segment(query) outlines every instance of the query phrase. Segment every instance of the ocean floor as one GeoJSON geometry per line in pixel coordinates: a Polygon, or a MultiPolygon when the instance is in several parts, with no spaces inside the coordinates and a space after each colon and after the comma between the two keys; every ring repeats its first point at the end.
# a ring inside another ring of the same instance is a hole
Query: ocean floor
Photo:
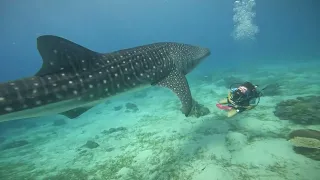
{"type": "Polygon", "coordinates": [[[242,72],[234,69],[216,70],[213,74],[201,75],[194,73],[188,76],[189,82],[194,99],[210,109],[211,113],[201,117],[185,117],[179,109],[181,105],[177,97],[167,89],[155,87],[113,98],[97,106],[78,118],[71,120],[59,115],[47,118],[8,122],[0,124],[0,147],[10,142],[17,142],[12,146],[22,146],[0,149],[0,180],[35,180],[40,179],[65,180],[85,180],[89,179],[98,180],[102,179],[111,180],[320,180],[320,162],[296,153],[291,143],[287,140],[287,136],[291,130],[306,128],[320,130],[320,125],[301,125],[295,124],[288,120],[280,120],[274,114],[276,104],[283,100],[310,95],[320,95],[320,79],[319,64],[302,63],[297,65],[283,66],[278,65],[276,69],[271,66],[256,67],[242,72]],[[271,92],[261,99],[259,106],[250,111],[242,113],[232,118],[226,118],[226,113],[215,106],[216,102],[220,99],[225,97],[231,81],[245,81],[256,82],[262,86],[276,82],[281,85],[277,90],[282,92],[271,92]]]}

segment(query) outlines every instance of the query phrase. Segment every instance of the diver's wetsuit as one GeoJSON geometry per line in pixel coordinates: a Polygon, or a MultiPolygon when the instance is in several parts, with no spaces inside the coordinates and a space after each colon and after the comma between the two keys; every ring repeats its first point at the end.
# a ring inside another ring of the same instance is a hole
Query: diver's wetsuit
{"type": "Polygon", "coordinates": [[[259,93],[257,92],[256,87],[249,82],[246,82],[242,84],[239,86],[243,86],[247,88],[247,92],[244,94],[237,88],[235,88],[231,89],[231,97],[228,97],[228,106],[232,107],[238,110],[238,112],[242,112],[248,109],[251,105],[256,104],[256,98],[260,97],[259,96],[259,93]]]}

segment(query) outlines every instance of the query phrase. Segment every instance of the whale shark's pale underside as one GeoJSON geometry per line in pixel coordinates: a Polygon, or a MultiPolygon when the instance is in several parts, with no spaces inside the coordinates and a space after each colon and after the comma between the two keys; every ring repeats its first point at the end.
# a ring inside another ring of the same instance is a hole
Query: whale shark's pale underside
{"type": "Polygon", "coordinates": [[[192,108],[193,101],[185,75],[197,66],[199,62],[210,54],[209,49],[191,45],[169,42],[164,42],[151,44],[117,51],[109,53],[98,53],[90,50],[63,38],[50,35],[45,35],[37,38],[37,48],[42,57],[43,61],[42,67],[34,76],[0,84],[0,121],[5,121],[25,118],[38,117],[53,114],[62,114],[70,118],[74,118],[79,116],[93,106],[109,97],[132,90],[139,87],[144,87],[148,85],[156,85],[169,88],[178,96],[181,102],[183,113],[188,116],[192,108]]]}

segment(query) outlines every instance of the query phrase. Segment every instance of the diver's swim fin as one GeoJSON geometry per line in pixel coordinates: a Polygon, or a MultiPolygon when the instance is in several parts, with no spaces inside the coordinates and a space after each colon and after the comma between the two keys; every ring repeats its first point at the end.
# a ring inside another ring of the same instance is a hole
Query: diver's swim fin
{"type": "Polygon", "coordinates": [[[232,110],[228,111],[227,117],[232,117],[238,113],[238,110],[236,109],[230,109],[232,110]]]}
{"type": "Polygon", "coordinates": [[[222,99],[217,103],[222,104],[228,104],[228,99],[226,98],[224,99],[222,99]]]}
{"type": "Polygon", "coordinates": [[[223,105],[219,103],[216,104],[216,105],[219,109],[224,110],[231,110],[232,108],[232,107],[225,105],[223,105]]]}

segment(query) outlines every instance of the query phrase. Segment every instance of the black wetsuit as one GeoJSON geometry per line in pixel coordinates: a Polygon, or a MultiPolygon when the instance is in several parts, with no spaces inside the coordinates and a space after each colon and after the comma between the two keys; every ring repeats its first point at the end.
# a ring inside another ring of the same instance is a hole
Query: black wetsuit
{"type": "Polygon", "coordinates": [[[232,95],[231,99],[234,103],[228,101],[229,106],[231,106],[236,109],[240,112],[245,111],[250,105],[255,104],[256,104],[256,98],[260,97],[259,96],[259,94],[256,89],[255,86],[248,82],[245,83],[239,86],[243,86],[247,88],[247,92],[244,94],[237,88],[232,89],[231,91],[232,95]],[[236,108],[235,106],[236,104],[236,108]]]}

